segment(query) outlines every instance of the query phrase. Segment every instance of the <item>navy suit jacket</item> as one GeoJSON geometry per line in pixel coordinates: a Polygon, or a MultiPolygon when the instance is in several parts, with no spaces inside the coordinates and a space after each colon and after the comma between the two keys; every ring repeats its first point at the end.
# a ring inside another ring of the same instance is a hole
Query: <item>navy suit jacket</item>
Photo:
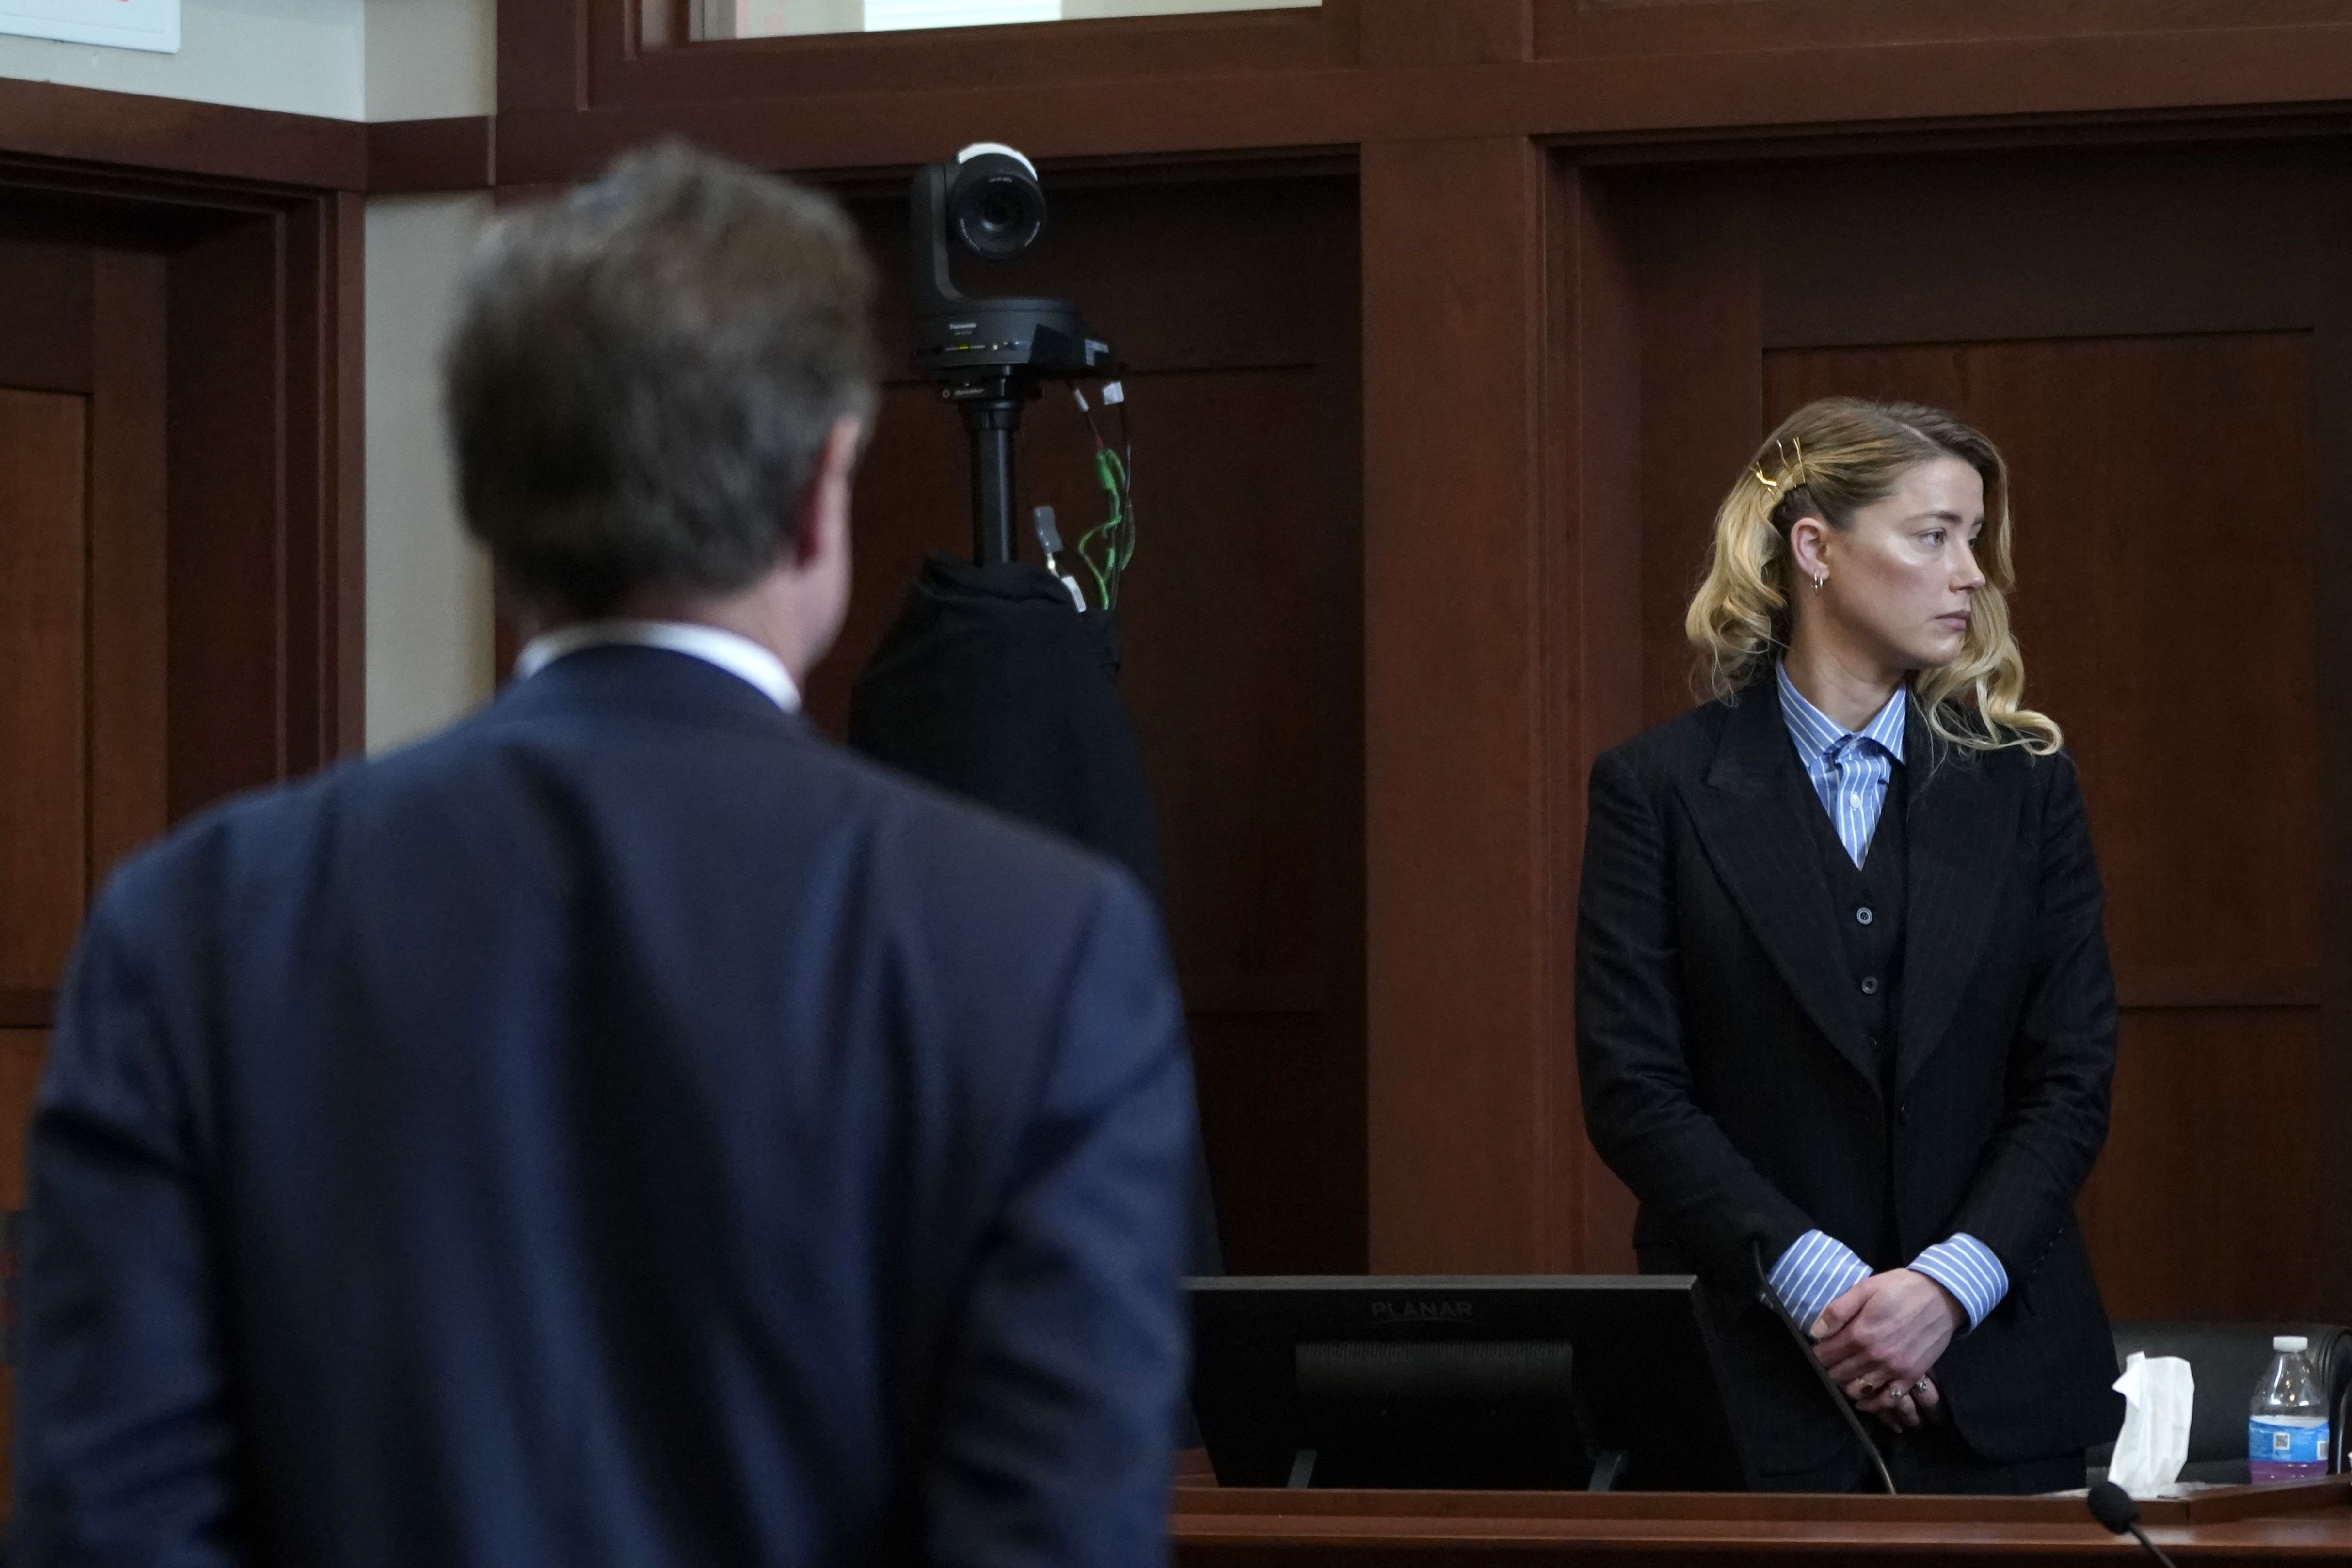
{"type": "Polygon", "coordinates": [[[1132,881],[1103,862],[858,762],[733,676],[684,654],[629,646],[573,653],[429,743],[230,805],[178,831],[120,874],[88,921],[36,1114],[17,1403],[16,1531],[22,1563],[415,1564],[1149,1563],[1164,1559],[1171,1441],[1184,1360],[1179,1276],[1193,1113],[1179,1003],[1154,917],[1132,881]]]}

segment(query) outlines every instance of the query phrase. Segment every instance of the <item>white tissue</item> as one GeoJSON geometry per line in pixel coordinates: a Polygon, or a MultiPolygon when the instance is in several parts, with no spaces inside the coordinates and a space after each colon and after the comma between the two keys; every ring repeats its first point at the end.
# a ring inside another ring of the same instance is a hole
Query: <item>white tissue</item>
{"type": "Polygon", "coordinates": [[[2179,1357],[2150,1357],[2134,1352],[2113,1387],[2126,1398],[2126,1413],[2116,1446],[2107,1479],[2136,1498],[2148,1498],[2175,1481],[2186,1462],[2194,1402],[2194,1380],[2189,1362],[2179,1357]]]}

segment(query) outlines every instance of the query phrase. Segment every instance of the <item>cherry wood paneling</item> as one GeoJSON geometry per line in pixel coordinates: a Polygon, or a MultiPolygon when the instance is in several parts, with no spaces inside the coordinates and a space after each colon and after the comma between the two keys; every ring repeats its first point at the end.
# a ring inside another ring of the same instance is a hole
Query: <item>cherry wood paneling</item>
{"type": "Polygon", "coordinates": [[[0,385],[19,390],[83,393],[90,389],[91,371],[89,326],[92,277],[84,247],[26,237],[0,237],[0,274],[8,283],[0,292],[0,385]]]}
{"type": "Polygon", "coordinates": [[[1367,68],[1383,68],[1516,63],[1529,57],[1534,43],[1532,15],[1527,0],[1376,0],[1360,13],[1359,59],[1367,68]]]}
{"type": "Polygon", "coordinates": [[[2298,29],[2339,23],[2344,12],[2330,0],[1916,0],[1894,7],[1870,0],[1532,0],[1538,53],[1551,57],[1719,52],[1742,54],[1857,45],[1896,46],[1920,49],[1962,42],[2021,39],[2093,39],[2105,35],[2147,33],[2200,36],[2255,29],[2298,29]]]}
{"type": "Polygon", "coordinates": [[[0,666],[11,673],[0,685],[0,985],[22,989],[54,987],[83,911],[86,820],[84,674],[86,639],[87,400],[79,395],[0,389],[0,666]]]}
{"type": "Polygon", "coordinates": [[[1740,473],[1763,428],[1759,212],[1766,198],[1749,182],[1703,174],[1638,183],[1625,196],[1635,226],[1636,270],[1642,280],[1640,316],[1642,604],[1640,648],[1620,648],[1618,657],[1639,659],[1644,724],[1659,723],[1686,710],[1700,697],[1681,630],[1685,610],[1699,578],[1714,513],[1731,476],[1740,473]]]}
{"type": "Polygon", "coordinates": [[[2077,1209],[2108,1310],[2116,1317],[2343,1321],[2343,1301],[2321,1217],[2333,1190],[2331,1150],[2340,1145],[2339,1119],[2323,1092],[2324,1018],[2318,1009],[2184,1009],[2142,1008],[2124,1011],[2110,1142],[2077,1209]]]}
{"type": "Polygon", "coordinates": [[[28,1113],[46,1061],[49,1036],[47,1030],[0,1028],[0,1105],[6,1113],[0,1115],[0,1209],[22,1209],[27,1197],[27,1155],[28,1113]]]}
{"type": "Polygon", "coordinates": [[[366,188],[371,194],[397,194],[485,189],[494,182],[494,120],[486,115],[412,120],[379,121],[368,124],[366,188]]]}
{"type": "Polygon", "coordinates": [[[1563,1062],[1558,869],[1552,857],[1548,659],[1560,559],[1538,494],[1541,438],[1534,415],[1548,319],[1536,256],[1549,196],[1544,162],[1523,140],[1368,146],[1362,163],[1366,316],[1388,326],[1366,338],[1366,664],[1371,1258],[1375,1272],[1539,1270],[1554,1229],[1553,1077],[1563,1062]],[[1454,236],[1444,247],[1410,241],[1433,231],[1454,236]]]}
{"type": "Polygon", "coordinates": [[[357,452],[338,412],[357,405],[356,310],[344,281],[357,264],[354,204],[254,214],[174,253],[170,259],[169,626],[170,809],[174,818],[232,791],[307,770],[357,745],[360,722],[357,452]]]}
{"type": "MultiPolygon", "coordinates": [[[[1634,525],[1641,497],[1641,328],[1632,235],[1622,204],[1601,179],[1581,169],[1556,165],[1548,223],[1558,262],[1548,287],[1547,416],[1541,422],[1543,485],[1566,549],[1567,580],[1553,597],[1548,657],[1552,699],[1548,769],[1555,869],[1549,927],[1558,1019],[1572,1018],[1574,898],[1582,846],[1585,783],[1592,758],[1640,729],[1643,531],[1634,525]]],[[[1570,1040],[1566,1033],[1545,1043],[1560,1064],[1548,1078],[1552,1095],[1551,1219],[1546,1269],[1596,1273],[1633,1272],[1632,1196],[1582,1138],[1581,1103],[1570,1040]]]]}
{"type": "Polygon", "coordinates": [[[166,823],[166,262],[153,253],[100,250],[90,260],[93,302],[89,319],[94,372],[91,400],[88,724],[89,798],[87,884],[95,890],[124,855],[162,832],[166,823]]]}
{"type": "Polygon", "coordinates": [[[0,81],[0,153],[78,164],[221,179],[253,180],[323,189],[362,190],[366,183],[368,129],[357,121],[23,80],[0,81]]]}
{"type": "MultiPolygon", "coordinates": [[[[1066,294],[1126,355],[1141,540],[1121,604],[1122,684],[1140,729],[1160,816],[1168,930],[1188,1005],[1204,1127],[1230,1267],[1242,1271],[1348,1271],[1364,1266],[1362,777],[1355,204],[1348,179],[1326,175],[1055,184],[1047,239],[1019,266],[962,272],[967,291],[1066,294]]],[[[899,375],[888,385],[856,493],[854,597],[838,648],[809,682],[812,717],[838,734],[855,676],[894,617],[926,550],[970,549],[965,434],[927,384],[899,375]]],[[[1102,516],[1086,423],[1058,385],[1027,410],[1021,446],[1025,502],[1055,505],[1066,538],[1102,516]]],[[[855,203],[883,274],[878,316],[891,364],[906,363],[903,198],[893,193],[855,203]]]]}
{"type": "Polygon", "coordinates": [[[1321,6],[1030,26],[949,28],[722,41],[678,47],[644,47],[641,6],[579,6],[586,29],[581,45],[590,100],[599,106],[622,106],[698,99],[734,99],[915,89],[950,83],[1022,89],[1080,79],[1120,78],[1190,84],[1238,72],[1316,70],[1353,62],[1355,0],[1321,6]]]}
{"type": "Polygon", "coordinates": [[[1701,137],[1741,144],[1771,135],[1854,143],[1859,129],[2088,135],[2087,120],[2150,124],[2335,111],[2352,96],[2352,21],[2319,0],[2269,0],[2229,8],[2179,0],[2071,0],[2066,4],[1886,5],[1879,0],[1707,0],[1615,4],[1557,0],[1334,0],[1317,9],[641,47],[638,10],[625,0],[502,0],[499,178],[523,182],[574,178],[646,138],[672,131],[769,166],[835,171],[909,166],[984,134],[1051,159],[1166,159],[1405,141],[1526,137],[1607,144],[1633,157],[1701,137]]]}
{"type": "MultiPolygon", "coordinates": [[[[352,196],[158,177],[164,156],[135,174],[0,158],[0,596],[6,683],[0,685],[0,1209],[24,1205],[26,1134],[66,956],[89,895],[125,854],[224,793],[283,779],[358,742],[358,200],[352,196]],[[8,390],[12,376],[67,391],[8,390]]],[[[7,125],[9,84],[0,84],[0,146],[7,125]]],[[[129,115],[126,134],[155,122],[129,115]]]]}
{"type": "Polygon", "coordinates": [[[289,676],[280,664],[278,616],[256,612],[257,599],[275,604],[287,566],[280,532],[288,501],[284,459],[275,437],[285,410],[274,299],[284,285],[278,222],[266,219],[232,226],[173,257],[169,285],[171,423],[167,466],[171,516],[167,563],[173,613],[168,620],[170,812],[175,819],[240,788],[283,774],[288,760],[279,722],[289,676]],[[184,526],[181,519],[200,515],[205,527],[184,526]]]}
{"type": "MultiPolygon", "coordinates": [[[[46,1062],[48,1035],[43,1030],[0,1029],[0,1209],[21,1210],[26,1206],[26,1116],[46,1062]]],[[[13,1367],[0,1367],[0,1436],[13,1431],[13,1367]]],[[[11,1496],[13,1445],[0,1444],[0,1496],[11,1496]]],[[[6,1260],[12,1270],[17,1264],[14,1256],[6,1260]]]]}

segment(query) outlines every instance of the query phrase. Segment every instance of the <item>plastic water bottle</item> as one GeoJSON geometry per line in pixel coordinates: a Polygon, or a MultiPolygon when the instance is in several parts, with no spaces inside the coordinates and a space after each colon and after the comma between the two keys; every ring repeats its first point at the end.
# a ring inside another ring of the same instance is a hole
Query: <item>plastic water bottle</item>
{"type": "Polygon", "coordinates": [[[2325,1398],[2306,1356],[2308,1342],[2302,1336],[2280,1336],[2273,1339],[2274,1356],[2252,1401],[2249,1428],[2250,1479],[2256,1484],[2318,1479],[2329,1473],[2331,1431],[2325,1398]]]}

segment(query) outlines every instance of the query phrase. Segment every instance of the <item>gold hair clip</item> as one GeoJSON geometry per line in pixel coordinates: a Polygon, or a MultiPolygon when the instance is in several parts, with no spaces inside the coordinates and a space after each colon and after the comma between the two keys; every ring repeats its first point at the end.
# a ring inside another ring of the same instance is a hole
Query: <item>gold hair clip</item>
{"type": "Polygon", "coordinates": [[[1795,455],[1793,462],[1789,461],[1788,452],[1783,443],[1776,439],[1775,445],[1776,453],[1782,457],[1784,465],[1783,478],[1775,479],[1767,476],[1759,464],[1751,468],[1751,472],[1756,479],[1768,489],[1778,490],[1785,485],[1795,486],[1804,483],[1801,474],[1803,458],[1801,440],[1793,440],[1789,444],[1794,446],[1795,455]]]}

